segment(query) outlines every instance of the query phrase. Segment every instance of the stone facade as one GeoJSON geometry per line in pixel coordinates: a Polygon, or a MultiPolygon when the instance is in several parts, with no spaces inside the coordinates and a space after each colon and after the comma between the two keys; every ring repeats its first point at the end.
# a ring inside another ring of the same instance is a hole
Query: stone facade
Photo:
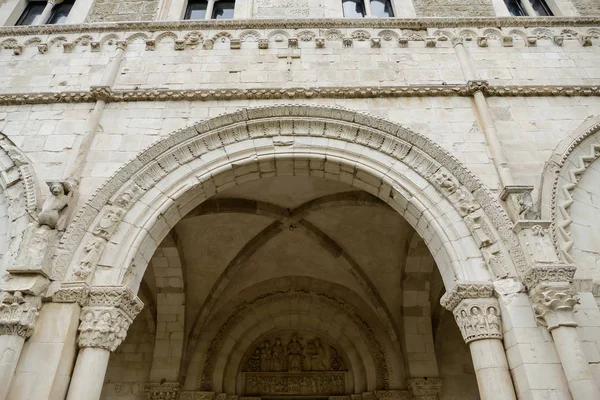
{"type": "Polygon", "coordinates": [[[600,399],[600,58],[600,22],[590,4],[575,0],[548,1],[555,18],[509,17],[503,1],[392,1],[396,18],[344,19],[339,0],[263,0],[236,2],[233,21],[179,21],[187,4],[180,0],[130,2],[77,0],[64,25],[12,27],[25,4],[7,0],[0,2],[0,202],[0,399],[134,400],[145,399],[257,400],[269,396],[315,396],[333,400],[600,399]]]}

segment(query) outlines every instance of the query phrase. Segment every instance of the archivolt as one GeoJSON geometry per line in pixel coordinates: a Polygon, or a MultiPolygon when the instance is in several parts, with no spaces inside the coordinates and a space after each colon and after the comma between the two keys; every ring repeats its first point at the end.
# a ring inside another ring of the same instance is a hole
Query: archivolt
{"type": "Polygon", "coordinates": [[[463,217],[483,209],[482,223],[491,224],[503,240],[497,239],[504,252],[507,245],[518,268],[524,269],[525,261],[507,215],[488,190],[454,157],[426,138],[390,122],[360,113],[337,108],[291,105],[242,110],[206,121],[179,131],[157,142],[119,170],[107,183],[102,186],[77,214],[60,242],[52,271],[56,277],[64,277],[69,264],[74,270],[80,267],[76,256],[84,257],[93,268],[98,262],[110,240],[113,251],[128,251],[116,261],[127,266],[139,265],[138,270],[132,270],[139,279],[159,241],[181,217],[175,203],[194,202],[193,207],[214,193],[242,182],[266,176],[294,174],[297,167],[311,170],[316,163],[318,176],[344,181],[379,197],[401,212],[424,238],[435,243],[434,257],[445,257],[447,287],[456,279],[487,279],[488,273],[473,271],[474,276],[468,277],[470,265],[476,265],[482,257],[473,238],[455,230],[466,226],[463,217]],[[99,236],[94,229],[100,218],[117,221],[125,215],[124,221],[113,225],[99,236]],[[124,246],[115,241],[113,234],[118,228],[119,240],[132,242],[124,246]],[[130,227],[139,233],[125,233],[130,227]],[[322,169],[325,163],[334,170],[322,169]],[[451,204],[452,211],[441,208],[451,204]],[[446,218],[445,226],[439,223],[446,218]]]}
{"type": "Polygon", "coordinates": [[[550,158],[545,165],[540,193],[540,198],[542,218],[552,220],[554,227],[554,241],[561,258],[568,263],[574,263],[575,261],[571,254],[573,243],[570,232],[570,226],[572,222],[570,209],[573,202],[572,192],[587,169],[600,155],[600,116],[583,123],[579,128],[558,144],[550,158]]]}
{"type": "Polygon", "coordinates": [[[0,132],[0,182],[8,203],[8,211],[9,223],[8,230],[9,234],[8,239],[8,251],[7,258],[3,261],[7,261],[8,257],[13,258],[17,256],[23,234],[29,223],[37,218],[37,211],[39,195],[39,189],[34,172],[29,160],[8,137],[0,132]]]}

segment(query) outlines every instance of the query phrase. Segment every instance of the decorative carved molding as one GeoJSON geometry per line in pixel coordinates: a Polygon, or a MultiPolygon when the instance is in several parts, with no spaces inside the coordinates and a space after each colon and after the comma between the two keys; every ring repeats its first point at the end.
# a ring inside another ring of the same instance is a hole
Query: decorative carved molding
{"type": "Polygon", "coordinates": [[[422,379],[408,379],[407,384],[409,391],[415,400],[438,400],[442,390],[443,383],[443,379],[439,378],[426,378],[422,379]]]}
{"type": "MultiPolygon", "coordinates": [[[[505,243],[518,269],[525,270],[526,264],[517,239],[512,230],[512,225],[501,205],[473,174],[464,167],[456,158],[428,139],[388,121],[341,108],[290,105],[284,106],[250,108],[199,123],[192,129],[183,129],[154,144],[132,161],[124,166],[96,192],[79,211],[63,236],[57,250],[53,274],[60,279],[77,251],[81,261],[89,261],[93,265],[99,257],[92,258],[89,253],[95,251],[93,244],[98,236],[88,235],[84,241],[84,232],[93,232],[92,224],[98,224],[99,218],[98,213],[116,205],[127,210],[137,199],[178,166],[186,164],[203,154],[229,144],[256,137],[273,137],[282,134],[304,136],[320,131],[320,135],[363,145],[402,161],[434,185],[448,200],[461,215],[466,216],[480,208],[484,211],[483,218],[490,220],[491,232],[505,243]],[[271,117],[277,117],[274,124],[271,117]]],[[[496,258],[504,258],[503,252],[497,252],[496,258]]]]}
{"type": "Polygon", "coordinates": [[[305,372],[301,373],[287,372],[259,373],[247,372],[244,374],[245,394],[262,396],[267,395],[293,395],[304,396],[341,395],[345,393],[346,389],[346,378],[344,372],[305,372]]]}
{"type": "Polygon", "coordinates": [[[49,92],[37,92],[6,94],[0,94],[0,105],[44,104],[65,103],[88,103],[100,100],[108,102],[165,101],[205,101],[228,100],[304,99],[325,98],[369,98],[470,96],[479,90],[491,97],[506,97],[517,96],[521,97],[582,96],[600,96],[600,86],[585,85],[573,86],[509,86],[470,84],[431,85],[324,87],[232,89],[202,89],[198,90],[172,89],[113,90],[107,87],[92,87],[90,91],[64,92],[55,93],[49,92]]]}
{"type": "Polygon", "coordinates": [[[2,291],[0,294],[0,335],[16,335],[27,338],[32,335],[35,323],[41,307],[41,297],[25,295],[18,291],[12,292],[2,291]]]}
{"type": "Polygon", "coordinates": [[[564,264],[556,263],[558,264],[536,265],[527,270],[523,275],[523,282],[529,290],[533,290],[540,284],[551,282],[555,283],[556,282],[568,283],[572,282],[577,268],[573,265],[564,264]]]}
{"type": "Polygon", "coordinates": [[[79,335],[78,343],[80,347],[89,347],[100,348],[113,352],[120,345],[125,338],[129,327],[133,320],[142,309],[143,303],[129,289],[122,286],[97,286],[91,288],[87,305],[83,308],[80,316],[79,335]]]}
{"type": "Polygon", "coordinates": [[[179,398],[180,387],[178,382],[166,382],[162,383],[147,383],[144,388],[149,400],[178,400],[179,398]]]}
{"type": "Polygon", "coordinates": [[[86,305],[89,299],[90,290],[89,286],[85,283],[81,282],[63,282],[61,285],[52,296],[52,301],[58,303],[77,303],[82,306],[86,305]]]}
{"type": "Polygon", "coordinates": [[[462,300],[469,299],[492,298],[494,295],[494,288],[492,282],[457,282],[456,286],[449,292],[446,292],[442,297],[440,301],[441,305],[448,310],[453,312],[462,300]]]}
{"type": "Polygon", "coordinates": [[[600,26],[600,17],[507,17],[445,18],[415,18],[357,19],[345,18],[331,19],[327,18],[305,19],[268,19],[218,20],[152,21],[118,22],[95,24],[46,25],[38,26],[13,26],[0,28],[0,36],[29,35],[47,35],[63,33],[122,32],[140,30],[146,32],[181,30],[191,31],[195,30],[262,29],[280,29],[283,25],[288,29],[307,29],[356,28],[424,30],[428,28],[465,28],[538,27],[546,28],[551,27],[593,27],[600,26]]]}
{"type": "Polygon", "coordinates": [[[467,344],[473,341],[485,339],[502,339],[503,335],[500,311],[497,299],[493,298],[481,298],[477,299],[467,299],[462,301],[453,311],[455,317],[463,338],[467,344]]]}

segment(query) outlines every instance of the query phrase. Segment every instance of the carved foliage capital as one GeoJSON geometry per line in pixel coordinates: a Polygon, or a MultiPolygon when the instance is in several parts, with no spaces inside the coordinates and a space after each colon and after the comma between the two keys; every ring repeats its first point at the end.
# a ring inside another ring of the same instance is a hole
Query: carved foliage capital
{"type": "Polygon", "coordinates": [[[568,284],[560,283],[548,283],[542,285],[532,292],[531,296],[534,304],[534,311],[538,322],[550,331],[561,326],[569,326],[574,327],[578,325],[573,318],[573,309],[575,305],[579,303],[579,298],[576,292],[568,284]]]}
{"type": "Polygon", "coordinates": [[[33,332],[34,326],[41,307],[41,297],[25,295],[18,291],[12,292],[4,291],[0,293],[0,335],[17,335],[27,339],[33,332]]]}
{"type": "Polygon", "coordinates": [[[492,283],[488,282],[458,282],[456,286],[451,291],[444,294],[441,299],[441,305],[448,310],[453,311],[463,299],[470,299],[489,298],[493,297],[494,291],[492,283]]]}
{"type": "Polygon", "coordinates": [[[414,399],[419,400],[437,400],[441,392],[443,383],[443,379],[437,378],[429,378],[425,379],[408,379],[407,384],[409,391],[412,395],[414,399]]]}
{"type": "Polygon", "coordinates": [[[178,382],[167,382],[163,383],[149,383],[145,385],[145,390],[147,394],[149,400],[177,400],[179,395],[180,388],[178,382]]]}
{"type": "Polygon", "coordinates": [[[475,340],[490,339],[502,339],[502,327],[499,304],[495,298],[488,298],[486,299],[469,299],[461,301],[457,308],[453,312],[464,339],[467,344],[475,340]]]}

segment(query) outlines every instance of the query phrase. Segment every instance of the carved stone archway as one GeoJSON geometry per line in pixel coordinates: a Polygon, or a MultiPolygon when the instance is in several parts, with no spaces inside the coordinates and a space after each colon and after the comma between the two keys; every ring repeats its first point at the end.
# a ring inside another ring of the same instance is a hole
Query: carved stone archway
{"type": "Polygon", "coordinates": [[[524,259],[505,212],[484,186],[451,155],[424,137],[385,120],[338,108],[303,106],[277,106],[244,110],[218,117],[177,132],[156,143],[119,170],[80,210],[62,239],[54,259],[53,274],[68,281],[85,281],[101,284],[125,282],[136,291],[150,258],[166,233],[189,211],[213,194],[243,182],[267,176],[304,174],[343,181],[377,196],[405,217],[427,244],[441,271],[446,287],[451,288],[456,280],[490,280],[490,274],[485,266],[491,255],[481,252],[472,232],[483,228],[486,234],[491,236],[487,242],[500,244],[501,251],[492,255],[494,263],[503,265],[511,276],[524,269],[524,259]],[[469,223],[467,216],[477,216],[478,224],[469,223]],[[97,264],[104,266],[100,275],[96,271],[97,264]]]}
{"type": "Polygon", "coordinates": [[[541,184],[540,199],[542,218],[551,220],[554,226],[553,233],[554,242],[561,259],[568,263],[575,263],[572,253],[574,242],[571,237],[571,226],[573,222],[571,210],[574,200],[572,195],[580,180],[594,161],[600,158],[600,116],[588,120],[583,123],[574,131],[557,145],[545,166],[541,184]]]}

